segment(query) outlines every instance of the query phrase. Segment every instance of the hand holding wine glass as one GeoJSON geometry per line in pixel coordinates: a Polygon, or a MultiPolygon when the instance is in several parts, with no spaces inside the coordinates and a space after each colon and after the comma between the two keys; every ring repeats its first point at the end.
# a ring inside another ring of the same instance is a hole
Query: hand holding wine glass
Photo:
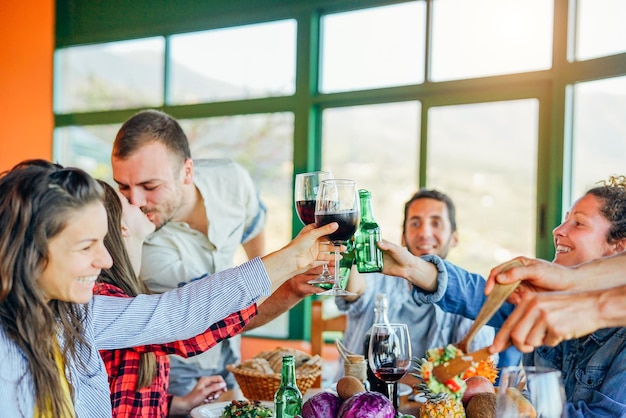
{"type": "Polygon", "coordinates": [[[387,383],[389,396],[392,405],[395,405],[393,385],[407,373],[411,363],[411,346],[407,324],[373,324],[369,345],[368,358],[370,367],[378,379],[385,381],[387,383]]]}
{"type": "MultiPolygon", "coordinates": [[[[316,171],[314,172],[300,173],[296,175],[295,181],[294,196],[296,211],[301,222],[306,225],[315,223],[315,213],[316,199],[321,181],[333,178],[331,171],[316,171]]],[[[326,263],[324,263],[322,273],[316,278],[307,282],[310,284],[316,284],[333,283],[335,277],[330,274],[326,263]]]]}
{"type": "Polygon", "coordinates": [[[322,181],[316,200],[315,215],[315,221],[318,227],[332,222],[336,222],[340,225],[336,231],[326,237],[330,240],[334,246],[335,262],[334,288],[318,294],[321,295],[330,295],[341,296],[354,295],[354,293],[341,289],[339,272],[341,245],[347,242],[354,234],[358,226],[360,218],[359,198],[355,181],[342,179],[329,179],[322,181]]]}

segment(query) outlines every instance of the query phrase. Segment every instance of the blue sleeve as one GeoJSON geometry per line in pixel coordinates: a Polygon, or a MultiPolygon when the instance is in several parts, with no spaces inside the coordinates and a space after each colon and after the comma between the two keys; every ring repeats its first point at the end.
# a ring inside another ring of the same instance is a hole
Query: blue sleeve
{"type": "MultiPolygon", "coordinates": [[[[474,320],[486,300],[484,290],[486,281],[482,276],[467,271],[435,255],[426,255],[421,258],[436,265],[438,272],[438,289],[433,293],[427,293],[417,287],[413,286],[413,297],[416,303],[435,303],[445,311],[461,315],[474,320]]],[[[498,330],[514,309],[514,306],[506,302],[487,324],[498,330]]]]}
{"type": "MultiPolygon", "coordinates": [[[[413,297],[416,303],[435,303],[444,311],[458,314],[471,319],[475,319],[486,298],[484,294],[485,280],[482,276],[467,271],[434,255],[426,255],[421,258],[432,263],[438,268],[438,288],[434,293],[429,294],[414,286],[413,291],[413,297]]],[[[522,353],[513,346],[499,354],[498,368],[519,365],[522,357],[522,353]]],[[[514,306],[506,302],[487,324],[498,330],[513,310],[514,306]]]]}

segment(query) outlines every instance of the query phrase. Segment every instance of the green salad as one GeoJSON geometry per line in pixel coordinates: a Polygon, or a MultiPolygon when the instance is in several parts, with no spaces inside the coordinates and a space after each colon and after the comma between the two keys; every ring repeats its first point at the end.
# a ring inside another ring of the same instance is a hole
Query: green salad
{"type": "Polygon", "coordinates": [[[222,416],[224,418],[270,418],[274,416],[272,410],[264,406],[258,401],[243,401],[233,400],[230,405],[227,405],[224,409],[222,416]]]}

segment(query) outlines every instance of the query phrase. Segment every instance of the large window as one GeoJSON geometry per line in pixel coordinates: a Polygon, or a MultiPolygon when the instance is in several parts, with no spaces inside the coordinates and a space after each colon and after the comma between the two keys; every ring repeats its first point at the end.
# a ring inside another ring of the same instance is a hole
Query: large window
{"type": "Polygon", "coordinates": [[[449,253],[451,260],[469,269],[487,275],[490,267],[520,255],[533,256],[535,252],[535,239],[536,177],[538,106],[537,99],[438,107],[430,110],[429,119],[428,178],[428,186],[439,189],[449,194],[457,206],[457,222],[459,234],[459,245],[449,253]]]}
{"type": "Polygon", "coordinates": [[[553,6],[550,1],[540,0],[517,1],[513,0],[435,0],[433,4],[433,59],[432,76],[435,81],[467,78],[547,69],[551,66],[553,6]]]}
{"type": "Polygon", "coordinates": [[[252,98],[293,94],[295,90],[295,20],[284,21],[171,36],[171,56],[172,60],[170,102],[174,104],[190,104],[215,101],[252,98]]]}
{"type": "Polygon", "coordinates": [[[574,41],[576,46],[576,58],[582,60],[626,52],[626,38],[623,34],[626,17],[626,6],[622,0],[578,0],[577,29],[574,41]]]}
{"type": "Polygon", "coordinates": [[[162,106],[164,76],[163,67],[164,38],[151,38],[142,40],[117,42],[68,48],[57,51],[55,59],[55,80],[54,109],[56,113],[70,113],[92,111],[106,111],[129,108],[162,106]]]}
{"type": "Polygon", "coordinates": [[[574,88],[573,137],[572,191],[568,197],[571,202],[581,196],[590,188],[597,186],[600,181],[607,180],[609,176],[626,176],[626,166],[623,159],[626,154],[626,119],[623,114],[626,109],[626,76],[576,84],[574,88]]]}
{"type": "Polygon", "coordinates": [[[420,102],[405,102],[400,103],[327,109],[323,114],[322,156],[323,160],[323,168],[331,170],[336,178],[348,178],[356,180],[358,188],[368,189],[372,193],[373,209],[384,238],[399,243],[401,238],[404,203],[414,193],[418,186],[418,139],[420,112],[420,102]]]}
{"type": "MultiPolygon", "coordinates": [[[[58,0],[54,98],[55,121],[54,160],[83,167],[98,177],[110,178],[109,156],[111,143],[119,126],[137,110],[149,107],[161,108],[179,119],[190,138],[194,157],[229,157],[249,169],[269,210],[267,250],[278,248],[301,228],[291,203],[294,173],[329,168],[338,177],[350,177],[372,192],[376,217],[382,225],[384,238],[400,242],[403,203],[420,187],[438,188],[451,195],[457,204],[460,242],[449,258],[470,269],[484,274],[496,263],[519,254],[553,258],[551,233],[572,200],[599,179],[624,174],[619,157],[626,151],[626,83],[626,44],[622,29],[626,16],[626,2],[619,0],[411,0],[315,0],[309,1],[233,0],[206,7],[206,2],[192,0],[182,7],[173,0],[151,0],[123,5],[81,0],[58,0]]],[[[308,300],[258,334],[306,339],[308,300]]]]}
{"type": "Polygon", "coordinates": [[[410,2],[401,4],[346,13],[330,14],[322,18],[321,78],[320,83],[322,92],[345,91],[421,83],[424,79],[425,23],[425,2],[410,2]]]}

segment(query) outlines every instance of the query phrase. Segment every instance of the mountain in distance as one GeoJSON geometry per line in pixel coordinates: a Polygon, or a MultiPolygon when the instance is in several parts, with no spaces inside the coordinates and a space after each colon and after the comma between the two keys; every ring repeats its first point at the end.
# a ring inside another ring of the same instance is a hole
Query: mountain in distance
{"type": "MultiPolygon", "coordinates": [[[[107,52],[104,46],[91,48],[81,47],[79,51],[58,51],[56,72],[60,72],[61,88],[58,90],[63,92],[61,112],[104,110],[133,107],[157,107],[162,105],[163,91],[163,60],[162,53],[157,51],[148,51],[128,53],[107,52]]],[[[178,65],[170,69],[175,79],[173,97],[184,96],[188,98],[184,104],[196,103],[195,97],[219,99],[225,97],[241,97],[244,93],[244,88],[222,81],[212,79],[194,70],[178,65]]]]}

